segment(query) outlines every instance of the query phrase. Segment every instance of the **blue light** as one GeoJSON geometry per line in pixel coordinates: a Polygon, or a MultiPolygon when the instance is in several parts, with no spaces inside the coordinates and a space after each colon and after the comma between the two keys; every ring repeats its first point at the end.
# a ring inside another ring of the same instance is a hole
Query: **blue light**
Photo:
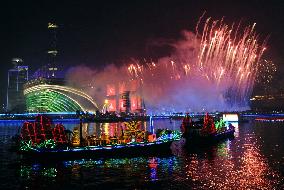
{"type": "MultiPolygon", "coordinates": [[[[78,113],[74,112],[45,112],[47,113],[43,112],[37,112],[33,113],[28,113],[12,114],[0,114],[0,116],[31,116],[43,114],[46,115],[75,115],[78,113]]],[[[92,112],[87,112],[90,114],[95,114],[92,112]]]]}
{"type": "Polygon", "coordinates": [[[153,134],[154,133],[153,120],[152,114],[150,117],[150,130],[153,134]]]}

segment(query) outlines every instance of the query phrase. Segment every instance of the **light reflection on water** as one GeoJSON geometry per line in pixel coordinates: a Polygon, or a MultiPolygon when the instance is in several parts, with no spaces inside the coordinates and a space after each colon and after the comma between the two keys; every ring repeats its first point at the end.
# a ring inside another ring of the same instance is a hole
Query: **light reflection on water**
{"type": "MultiPolygon", "coordinates": [[[[71,189],[78,188],[93,188],[136,189],[151,189],[155,188],[164,189],[183,189],[187,188],[194,189],[284,189],[283,175],[284,155],[283,143],[284,125],[259,123],[240,123],[236,130],[236,137],[232,140],[227,140],[207,148],[200,150],[189,150],[184,148],[174,152],[179,152],[179,154],[162,157],[115,158],[97,159],[87,159],[50,163],[23,162],[18,155],[10,152],[5,147],[9,142],[10,137],[16,133],[17,129],[12,125],[0,126],[1,158],[1,163],[0,174],[6,174],[1,176],[1,180],[3,187],[15,188],[36,189],[67,188],[71,189]]],[[[85,135],[105,133],[112,135],[119,134],[121,123],[117,124],[84,124],[84,130],[85,135]]],[[[178,129],[180,121],[175,121],[175,126],[167,120],[160,120],[155,122],[156,126],[165,127],[172,129],[178,129]]],[[[70,124],[64,124],[67,128],[71,129],[76,125],[70,124]]]]}
{"type": "Polygon", "coordinates": [[[229,141],[219,144],[216,150],[216,155],[210,158],[206,156],[202,160],[195,154],[188,155],[186,166],[186,172],[187,179],[190,179],[199,183],[199,188],[206,189],[275,189],[280,181],[283,180],[283,176],[280,176],[280,173],[275,171],[268,165],[267,160],[261,153],[255,137],[256,136],[246,135],[244,144],[239,148],[236,142],[229,142],[229,141]],[[231,147],[230,143],[235,143],[231,147]],[[235,147],[238,147],[236,150],[235,147]]]}

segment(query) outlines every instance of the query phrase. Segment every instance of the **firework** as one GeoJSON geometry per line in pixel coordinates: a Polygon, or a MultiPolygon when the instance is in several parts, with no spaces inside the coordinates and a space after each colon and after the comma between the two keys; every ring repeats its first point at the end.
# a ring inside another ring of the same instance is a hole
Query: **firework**
{"type": "Polygon", "coordinates": [[[256,82],[264,85],[267,85],[272,82],[272,79],[274,74],[277,70],[276,66],[272,61],[264,60],[266,59],[262,60],[261,60],[259,64],[259,71],[258,75],[256,79],[256,82]]]}
{"type": "MultiPolygon", "coordinates": [[[[255,31],[255,24],[245,27],[240,24],[226,25],[223,20],[213,20],[209,18],[203,21],[201,16],[196,27],[196,33],[183,31],[184,39],[171,44],[174,50],[170,56],[164,57],[155,62],[151,60],[144,59],[140,61],[133,59],[124,67],[109,66],[102,71],[96,71],[88,74],[89,69],[78,69],[78,72],[81,76],[82,70],[87,73],[85,78],[90,78],[94,83],[95,88],[91,89],[90,93],[97,99],[104,97],[107,91],[106,86],[114,85],[120,95],[124,91],[129,91],[136,97],[143,97],[146,108],[149,113],[160,113],[166,111],[172,112],[177,111],[238,111],[248,109],[249,100],[256,80],[270,82],[275,71],[275,65],[270,61],[263,61],[262,56],[265,51],[266,40],[261,40],[259,36],[255,31]]],[[[75,79],[71,81],[78,81],[77,74],[69,75],[75,79]]]]}
{"type": "Polygon", "coordinates": [[[255,23],[251,26],[246,27],[243,32],[239,30],[240,24],[236,28],[234,25],[230,26],[223,23],[223,20],[219,21],[212,21],[209,17],[205,23],[201,38],[199,50],[197,66],[200,70],[200,72],[205,74],[209,81],[210,81],[218,88],[219,85],[225,85],[227,88],[226,94],[234,94],[234,96],[228,97],[231,104],[238,104],[245,105],[252,91],[256,77],[259,73],[260,64],[259,63],[262,56],[265,50],[265,40],[261,43],[259,43],[259,37],[255,31],[255,23]]]}
{"type": "MultiPolygon", "coordinates": [[[[210,109],[204,105],[198,107],[199,111],[204,109],[208,110],[217,109],[221,109],[219,105],[225,106],[227,110],[239,108],[243,109],[248,105],[248,101],[253,89],[254,83],[260,73],[267,80],[271,80],[272,72],[263,74],[263,70],[269,70],[265,67],[272,67],[266,62],[259,63],[265,50],[266,39],[262,43],[255,31],[255,23],[251,26],[245,27],[243,31],[240,30],[240,24],[231,26],[224,24],[223,20],[215,21],[208,18],[205,22],[202,32],[189,37],[190,40],[186,40],[181,46],[177,47],[176,51],[170,58],[166,58],[155,63],[152,62],[139,65],[137,61],[129,66],[128,70],[132,80],[137,79],[143,81],[143,90],[151,94],[151,98],[158,97],[150,103],[165,102],[166,96],[174,96],[171,92],[178,94],[182,92],[186,93],[191,92],[188,96],[203,96],[199,98],[204,100],[204,93],[209,92],[203,88],[214,89],[215,94],[209,93],[206,95],[214,98],[208,97],[205,102],[210,102],[210,109]],[[196,94],[188,89],[193,87],[196,94]],[[195,88],[199,83],[201,90],[195,88]]],[[[191,98],[185,98],[183,104],[192,104],[191,98]]],[[[170,98],[169,106],[172,103],[179,103],[174,98],[170,98]]],[[[199,99],[195,97],[194,100],[199,99]]],[[[201,21],[199,20],[198,26],[201,21]]],[[[197,31],[199,30],[197,25],[197,31]]]]}

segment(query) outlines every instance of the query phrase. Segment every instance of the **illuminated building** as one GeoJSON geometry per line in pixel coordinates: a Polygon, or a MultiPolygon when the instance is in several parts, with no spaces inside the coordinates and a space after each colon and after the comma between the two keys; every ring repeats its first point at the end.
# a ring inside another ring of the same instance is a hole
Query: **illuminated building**
{"type": "Polygon", "coordinates": [[[64,78],[65,74],[64,69],[56,64],[56,58],[58,54],[57,43],[57,32],[58,26],[54,23],[48,23],[48,29],[51,35],[51,39],[47,53],[49,55],[49,59],[48,64],[40,68],[32,75],[32,79],[25,84],[23,93],[25,97],[27,109],[28,112],[68,112],[85,111],[94,112],[98,110],[98,106],[91,96],[80,90],[66,86],[64,78]]]}
{"type": "Polygon", "coordinates": [[[32,80],[25,84],[24,89],[24,94],[26,98],[27,111],[30,112],[75,112],[79,110],[84,111],[94,112],[99,109],[96,103],[91,96],[77,89],[65,86],[64,85],[64,80],[55,78],[39,78],[32,80]]]}
{"type": "Polygon", "coordinates": [[[23,93],[23,87],[24,83],[26,83],[28,79],[28,66],[23,66],[23,60],[19,58],[14,58],[13,57],[12,62],[14,64],[14,68],[9,70],[8,72],[7,95],[7,111],[16,112],[21,112],[25,111],[25,103],[23,93]]]}
{"type": "Polygon", "coordinates": [[[257,95],[253,96],[250,100],[252,110],[257,111],[270,111],[274,110],[275,111],[283,111],[284,105],[284,93],[281,93],[277,94],[273,94],[261,95],[257,95]]]}
{"type": "Polygon", "coordinates": [[[139,86],[135,80],[133,80],[127,83],[123,82],[116,85],[112,84],[108,84],[107,86],[106,95],[106,100],[104,105],[103,112],[115,112],[124,113],[129,114],[127,113],[143,114],[145,111],[144,107],[143,109],[142,99],[139,86]]]}
{"type": "Polygon", "coordinates": [[[48,78],[52,77],[56,77],[56,76],[58,69],[56,63],[56,57],[58,53],[57,42],[57,33],[58,25],[54,23],[48,23],[48,30],[49,30],[51,35],[51,39],[48,51],[47,52],[49,56],[50,60],[49,61],[48,72],[47,72],[49,76],[48,77],[48,78]]]}
{"type": "Polygon", "coordinates": [[[106,111],[111,112],[115,112],[117,109],[117,101],[116,90],[115,85],[107,85],[107,90],[106,94],[107,98],[104,103],[104,107],[103,112],[105,113],[106,111]]]}
{"type": "Polygon", "coordinates": [[[124,91],[121,95],[121,97],[122,107],[120,108],[121,112],[129,113],[130,111],[131,106],[130,95],[130,91],[124,91]]]}

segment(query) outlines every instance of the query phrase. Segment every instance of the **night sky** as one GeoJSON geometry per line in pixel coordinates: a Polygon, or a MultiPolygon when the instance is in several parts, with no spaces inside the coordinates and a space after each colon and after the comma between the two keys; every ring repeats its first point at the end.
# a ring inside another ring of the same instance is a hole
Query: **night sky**
{"type": "Polygon", "coordinates": [[[181,39],[181,30],[187,30],[194,31],[197,22],[202,13],[206,11],[205,17],[211,17],[215,19],[225,18],[225,23],[230,24],[241,21],[246,25],[251,25],[256,22],[256,31],[260,34],[262,39],[269,36],[267,47],[268,49],[264,57],[273,61],[279,67],[272,86],[283,88],[284,74],[284,1],[278,0],[271,0],[223,1],[214,0],[208,1],[197,0],[193,1],[140,0],[86,1],[73,0],[65,1],[26,1],[11,1],[2,8],[1,17],[5,18],[1,24],[1,54],[0,58],[1,66],[1,106],[5,99],[7,78],[7,70],[12,67],[11,61],[12,57],[21,57],[32,71],[48,63],[46,52],[50,43],[50,36],[47,27],[47,22],[56,22],[60,28],[58,34],[58,43],[59,55],[56,63],[68,67],[72,65],[84,64],[97,68],[112,63],[119,64],[123,60],[133,57],[140,59],[145,57],[155,59],[170,53],[170,49],[166,47],[155,47],[152,42],[181,39]]]}

